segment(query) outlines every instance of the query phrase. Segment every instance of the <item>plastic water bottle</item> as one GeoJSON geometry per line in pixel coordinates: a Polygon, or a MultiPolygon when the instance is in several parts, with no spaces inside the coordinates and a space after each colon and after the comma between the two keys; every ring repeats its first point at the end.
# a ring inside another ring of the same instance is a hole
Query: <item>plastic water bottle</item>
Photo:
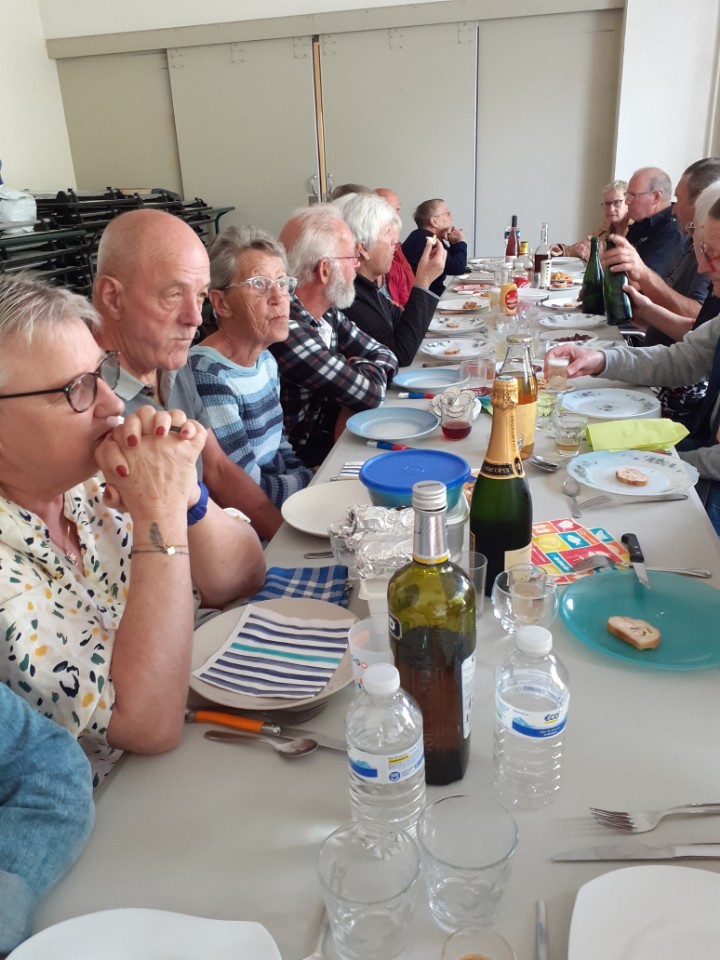
{"type": "Polygon", "coordinates": [[[562,662],[552,654],[552,635],[547,629],[536,626],[521,627],[516,636],[516,648],[496,670],[496,712],[493,753],[495,786],[507,801],[520,808],[537,809],[550,804],[560,786],[563,754],[563,745],[569,701],[568,674],[562,662]]]}
{"type": "Polygon", "coordinates": [[[371,664],[365,672],[363,688],[357,693],[351,704],[346,717],[346,733],[348,748],[350,795],[353,819],[365,819],[392,825],[414,833],[418,818],[425,805],[425,778],[422,715],[415,701],[401,690],[398,669],[390,663],[371,664]]]}

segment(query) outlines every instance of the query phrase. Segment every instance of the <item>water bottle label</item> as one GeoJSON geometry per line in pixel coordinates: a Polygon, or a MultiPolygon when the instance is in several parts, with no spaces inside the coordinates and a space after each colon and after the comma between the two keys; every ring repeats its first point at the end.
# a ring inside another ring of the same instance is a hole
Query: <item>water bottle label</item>
{"type": "MultiPolygon", "coordinates": [[[[499,694],[496,698],[496,710],[500,723],[507,729],[520,736],[538,739],[554,737],[560,734],[566,726],[569,701],[569,694],[567,694],[560,705],[548,711],[523,710],[504,701],[499,694]]],[[[539,689],[525,686],[517,689],[524,693],[532,695],[543,695],[546,691],[539,689]]]]}
{"type": "Polygon", "coordinates": [[[348,758],[351,769],[357,776],[375,783],[396,783],[408,779],[424,767],[424,756],[423,741],[421,737],[408,751],[385,756],[367,753],[352,747],[348,747],[348,758]]]}
{"type": "Polygon", "coordinates": [[[465,740],[470,736],[471,730],[471,720],[473,703],[475,670],[476,666],[476,655],[474,650],[473,653],[462,662],[461,671],[463,715],[463,736],[465,740]]]}

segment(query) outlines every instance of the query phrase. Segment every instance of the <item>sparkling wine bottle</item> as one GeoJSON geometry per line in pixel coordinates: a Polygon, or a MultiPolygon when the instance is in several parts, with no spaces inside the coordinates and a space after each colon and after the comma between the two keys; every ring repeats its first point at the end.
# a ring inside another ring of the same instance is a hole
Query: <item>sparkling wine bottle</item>
{"type": "Polygon", "coordinates": [[[583,281],[582,296],[582,311],[587,314],[601,315],[605,314],[604,288],[604,278],[599,256],[599,242],[597,236],[592,236],[591,241],[591,250],[583,281]]]}

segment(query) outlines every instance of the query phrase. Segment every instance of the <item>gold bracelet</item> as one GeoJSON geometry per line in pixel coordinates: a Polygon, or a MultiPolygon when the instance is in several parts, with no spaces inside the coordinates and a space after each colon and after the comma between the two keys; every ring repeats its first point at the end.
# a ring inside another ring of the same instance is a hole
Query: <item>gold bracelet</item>
{"type": "Polygon", "coordinates": [[[170,556],[175,555],[189,555],[189,550],[187,544],[170,545],[162,543],[152,544],[145,547],[137,547],[133,546],[130,553],[131,558],[137,553],[157,553],[170,556]]]}

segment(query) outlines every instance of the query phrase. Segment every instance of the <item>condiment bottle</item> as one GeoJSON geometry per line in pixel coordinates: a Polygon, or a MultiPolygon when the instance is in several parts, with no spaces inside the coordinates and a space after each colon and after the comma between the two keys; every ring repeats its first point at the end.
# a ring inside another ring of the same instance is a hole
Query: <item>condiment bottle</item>
{"type": "Polygon", "coordinates": [[[486,594],[490,596],[495,578],[499,572],[516,564],[530,562],[532,531],[532,502],[518,447],[516,432],[516,415],[518,396],[517,381],[515,377],[500,374],[494,381],[492,397],[493,415],[489,444],[481,470],[474,487],[470,511],[470,549],[484,554],[487,558],[486,594]]]}
{"type": "Polygon", "coordinates": [[[532,362],[532,337],[525,334],[512,334],[506,337],[507,352],[499,373],[515,377],[518,385],[518,407],[516,413],[516,426],[520,447],[520,456],[526,460],[534,450],[538,392],[537,378],[532,362]]]}
{"type": "Polygon", "coordinates": [[[511,271],[510,267],[506,265],[503,269],[503,278],[500,290],[500,309],[502,314],[509,316],[518,314],[518,288],[511,276],[511,271]]]}
{"type": "Polygon", "coordinates": [[[419,705],[423,718],[426,783],[443,785],[462,779],[468,765],[475,662],[476,627],[474,587],[466,574],[449,559],[445,521],[447,498],[445,485],[436,481],[422,481],[414,485],[412,502],[415,513],[413,560],[393,575],[388,586],[388,601],[390,640],[402,687],[419,705]]]}

